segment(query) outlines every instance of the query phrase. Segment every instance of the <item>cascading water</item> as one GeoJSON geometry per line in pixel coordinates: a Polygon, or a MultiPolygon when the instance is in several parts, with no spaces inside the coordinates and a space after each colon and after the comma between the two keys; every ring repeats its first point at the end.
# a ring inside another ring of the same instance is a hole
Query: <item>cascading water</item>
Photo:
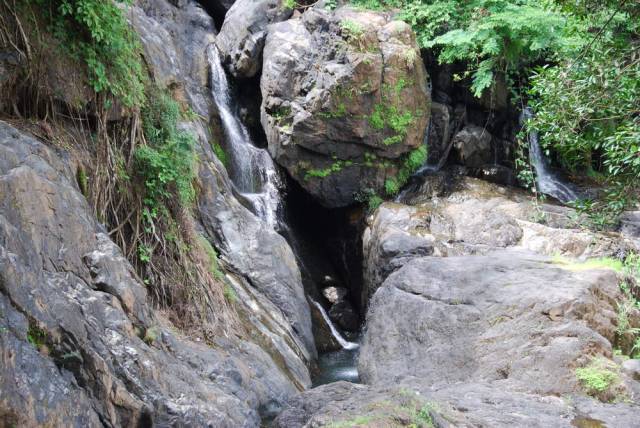
{"type": "Polygon", "coordinates": [[[330,328],[332,334],[341,346],[341,350],[326,353],[319,355],[318,363],[319,373],[313,380],[313,386],[317,386],[338,381],[359,382],[359,376],[357,368],[357,359],[359,344],[348,341],[343,337],[332,322],[321,304],[311,299],[312,304],[317,307],[325,321],[330,328]]]}
{"type": "Polygon", "coordinates": [[[356,343],[347,341],[348,340],[344,339],[331,320],[322,305],[315,301],[311,300],[312,304],[317,307],[326,323],[329,325],[332,334],[336,340],[341,346],[344,350],[355,350],[360,346],[356,343]]]}
{"type": "MultiPolygon", "coordinates": [[[[550,169],[548,161],[544,155],[540,146],[538,133],[531,131],[528,136],[530,160],[536,175],[536,182],[538,191],[554,198],[563,203],[567,203],[579,199],[578,193],[572,188],[570,184],[565,183],[550,169]]],[[[520,118],[521,126],[532,117],[532,113],[528,107],[523,110],[520,118]]]]}
{"type": "Polygon", "coordinates": [[[278,213],[281,201],[280,190],[282,183],[277,170],[268,152],[253,145],[248,130],[241,122],[235,110],[227,77],[221,62],[219,52],[214,44],[209,46],[207,54],[211,72],[211,85],[212,95],[219,112],[226,141],[226,146],[230,162],[229,169],[230,177],[236,188],[249,203],[254,213],[270,226],[276,227],[278,222],[278,213]]]}

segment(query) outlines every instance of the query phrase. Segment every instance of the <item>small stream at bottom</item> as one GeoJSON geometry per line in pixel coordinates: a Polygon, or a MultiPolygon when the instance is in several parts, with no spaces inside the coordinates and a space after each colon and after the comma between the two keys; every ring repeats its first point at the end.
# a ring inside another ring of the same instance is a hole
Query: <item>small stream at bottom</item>
{"type": "Polygon", "coordinates": [[[342,380],[356,383],[360,382],[357,366],[358,349],[341,349],[341,350],[324,353],[318,356],[318,374],[312,379],[314,387],[342,380]]]}

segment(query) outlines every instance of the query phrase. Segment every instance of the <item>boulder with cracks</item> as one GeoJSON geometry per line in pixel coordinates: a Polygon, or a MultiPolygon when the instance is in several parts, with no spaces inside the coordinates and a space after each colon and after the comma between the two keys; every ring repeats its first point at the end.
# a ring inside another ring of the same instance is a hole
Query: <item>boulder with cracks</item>
{"type": "Polygon", "coordinates": [[[411,27],[382,13],[359,11],[345,7],[331,12],[315,6],[298,17],[271,26],[266,40],[261,88],[263,99],[261,120],[267,136],[270,154],[302,187],[327,207],[339,207],[349,205],[365,194],[384,193],[386,180],[395,178],[408,153],[422,145],[430,113],[430,97],[427,88],[428,79],[411,27]]]}

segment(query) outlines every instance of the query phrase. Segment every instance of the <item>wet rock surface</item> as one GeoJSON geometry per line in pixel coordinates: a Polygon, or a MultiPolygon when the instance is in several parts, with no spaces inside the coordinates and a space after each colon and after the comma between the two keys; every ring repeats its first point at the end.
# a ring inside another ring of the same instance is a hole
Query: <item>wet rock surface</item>
{"type": "Polygon", "coordinates": [[[472,167],[480,167],[491,162],[492,158],[492,135],[485,129],[480,126],[469,125],[465,127],[453,137],[453,146],[456,152],[458,161],[461,165],[472,167]]]}
{"type": "Polygon", "coordinates": [[[301,16],[270,26],[265,47],[261,89],[263,98],[261,121],[266,133],[271,155],[307,191],[328,207],[341,207],[354,203],[357,195],[365,191],[383,192],[385,179],[395,175],[405,153],[422,145],[430,112],[430,98],[427,89],[428,76],[417,50],[415,36],[407,24],[392,20],[384,14],[341,8],[333,12],[315,6],[301,16]]]}
{"type": "MultiPolygon", "coordinates": [[[[255,311],[263,315],[257,318],[270,319],[261,324],[252,314],[252,323],[259,331],[268,332],[261,336],[276,353],[287,355],[284,359],[300,385],[310,383],[308,372],[304,365],[314,357],[316,352],[311,329],[311,319],[300,276],[293,252],[285,240],[242,205],[237,199],[226,171],[214,153],[209,142],[213,137],[207,128],[217,128],[217,122],[194,121],[181,125],[197,136],[198,144],[197,149],[200,161],[198,167],[199,194],[197,216],[203,232],[219,251],[223,259],[239,274],[238,287],[254,287],[260,296],[250,298],[260,300],[259,309],[254,306],[255,311]]],[[[149,58],[152,74],[158,85],[170,88],[176,97],[206,119],[216,115],[214,104],[209,87],[209,65],[207,59],[207,46],[215,40],[215,29],[211,17],[194,1],[182,1],[175,4],[161,0],[152,2],[142,2],[139,6],[130,8],[131,20],[141,39],[145,54],[149,58]]],[[[246,296],[253,296],[252,291],[240,290],[246,296]]]]}

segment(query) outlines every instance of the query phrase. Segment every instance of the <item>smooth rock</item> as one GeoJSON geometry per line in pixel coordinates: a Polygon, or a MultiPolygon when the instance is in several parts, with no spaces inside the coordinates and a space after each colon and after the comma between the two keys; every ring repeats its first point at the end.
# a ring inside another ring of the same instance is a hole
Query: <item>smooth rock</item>
{"type": "Polygon", "coordinates": [[[322,290],[322,293],[329,303],[334,304],[343,299],[347,296],[348,292],[347,288],[340,287],[330,286],[332,287],[327,287],[322,290]]]}
{"type": "Polygon", "coordinates": [[[331,426],[356,426],[379,427],[406,426],[432,426],[438,428],[469,427],[533,427],[537,428],[558,427],[565,428],[588,427],[639,427],[640,423],[637,418],[638,405],[625,403],[605,404],[583,397],[567,397],[545,396],[507,391],[498,384],[482,383],[472,383],[447,386],[434,386],[417,378],[410,378],[396,385],[379,385],[373,386],[339,382],[321,386],[304,392],[289,402],[287,408],[273,421],[276,428],[293,428],[331,426]]]}
{"type": "Polygon", "coordinates": [[[579,393],[581,389],[574,372],[576,366],[586,365],[592,355],[611,356],[617,321],[616,302],[622,298],[615,272],[610,270],[573,271],[560,265],[553,265],[548,258],[517,250],[509,249],[490,253],[485,256],[429,257],[415,258],[387,278],[371,299],[359,361],[360,376],[367,383],[393,382],[406,376],[417,376],[428,383],[444,383],[488,381],[500,381],[503,386],[519,391],[549,394],[579,393]]]}
{"type": "Polygon", "coordinates": [[[149,309],[145,289],[132,274],[133,270],[115,246],[106,238],[76,184],[75,175],[65,160],[39,142],[0,121],[0,281],[3,285],[0,295],[2,335],[10,346],[3,346],[0,380],[0,413],[20,426],[53,425],[75,426],[107,423],[111,425],[168,424],[179,420],[187,424],[199,425],[216,421],[223,426],[252,426],[258,423],[258,409],[262,402],[282,403],[297,390],[264,351],[258,348],[240,351],[241,342],[230,345],[225,353],[176,337],[160,318],[149,309]],[[212,384],[204,374],[207,368],[223,360],[242,373],[244,395],[238,395],[221,383],[212,384]],[[162,342],[147,343],[140,337],[153,328],[162,342]]]}

